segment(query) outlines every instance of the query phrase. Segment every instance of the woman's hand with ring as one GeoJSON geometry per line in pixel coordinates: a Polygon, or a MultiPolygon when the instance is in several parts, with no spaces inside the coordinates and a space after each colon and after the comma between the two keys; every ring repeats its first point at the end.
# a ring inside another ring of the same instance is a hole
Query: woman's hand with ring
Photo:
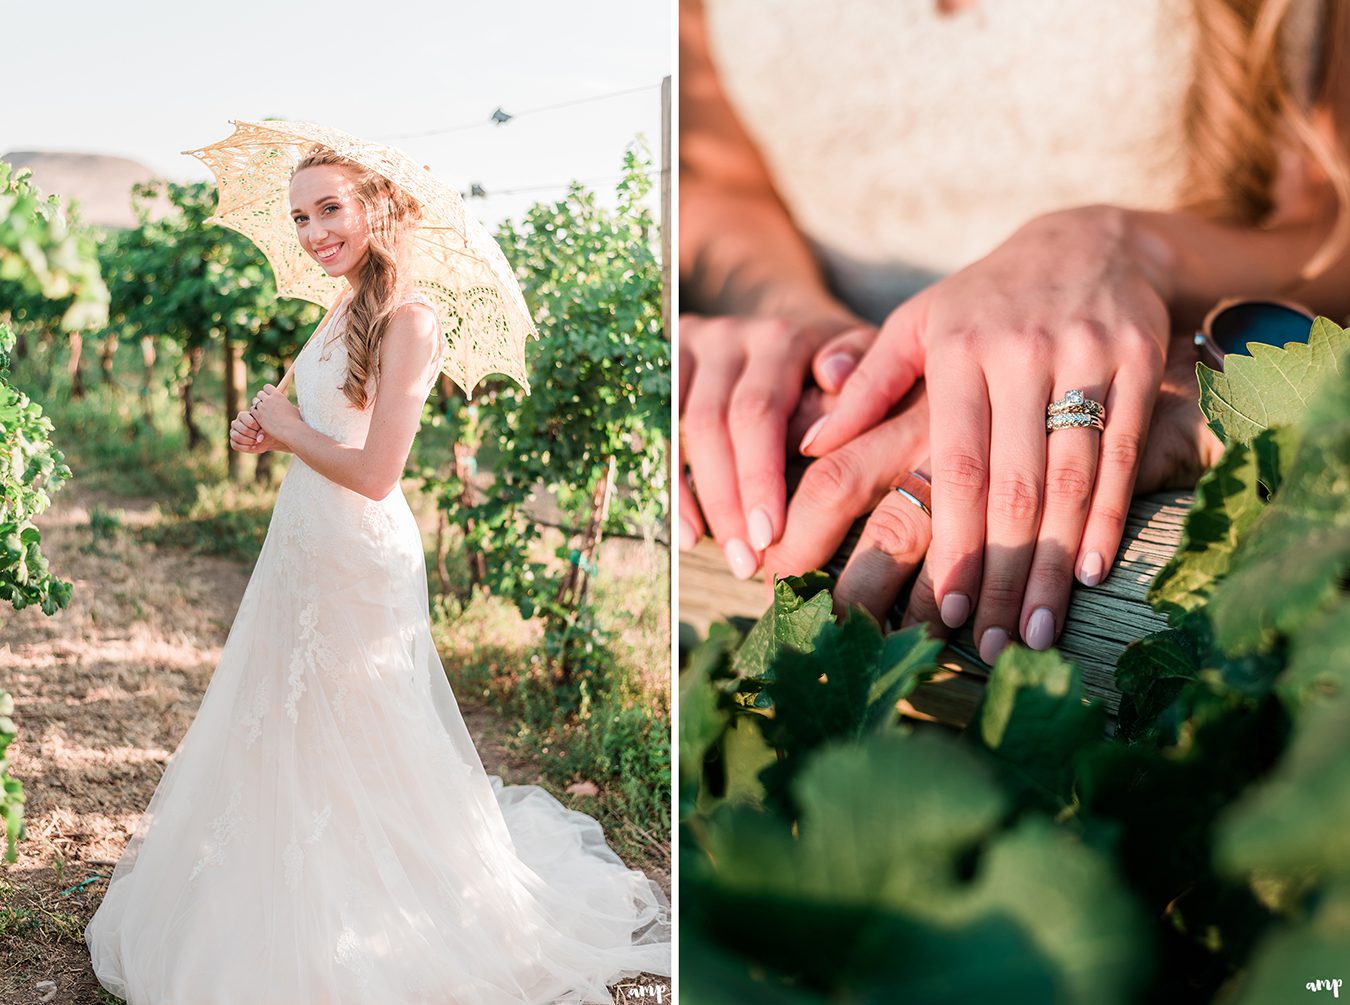
{"type": "Polygon", "coordinates": [[[264,431],[251,411],[240,411],[231,423],[229,439],[231,448],[240,452],[258,454],[275,450],[287,450],[286,446],[274,437],[264,431]]]}
{"type": "Polygon", "coordinates": [[[808,466],[791,498],[782,539],[765,554],[765,572],[777,575],[795,575],[823,566],[840,547],[857,517],[868,515],[865,531],[840,577],[834,593],[836,609],[842,612],[854,603],[863,605],[881,622],[901,588],[923,561],[931,537],[930,518],[893,490],[914,469],[921,468],[928,453],[929,417],[923,382],[919,382],[897,414],[808,466]]]}
{"type": "Polygon", "coordinates": [[[1036,218],[985,258],[932,286],[894,311],[842,390],[835,411],[806,437],[802,452],[825,455],[869,427],[892,408],[921,372],[926,377],[932,417],[933,537],[927,565],[943,623],[955,628],[975,615],[974,636],[986,661],[1018,634],[1035,649],[1048,648],[1062,629],[1073,577],[1094,586],[1104,578],[1119,544],[1166,358],[1169,325],[1165,291],[1147,257],[1136,247],[1126,211],[1091,206],[1036,218]],[[1106,429],[1076,428],[1046,432],[1047,406],[1073,388],[1105,405],[1106,429]]]}
{"type": "Polygon", "coordinates": [[[271,437],[281,449],[288,449],[286,432],[296,423],[303,422],[298,409],[288,398],[273,385],[268,383],[255,396],[250,413],[264,434],[271,437]]]}

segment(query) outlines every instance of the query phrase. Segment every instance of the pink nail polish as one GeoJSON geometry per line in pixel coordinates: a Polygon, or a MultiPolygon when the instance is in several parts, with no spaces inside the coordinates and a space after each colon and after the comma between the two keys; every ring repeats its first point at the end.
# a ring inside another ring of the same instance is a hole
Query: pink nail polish
{"type": "Polygon", "coordinates": [[[751,545],[755,549],[762,552],[773,543],[773,524],[766,510],[762,507],[757,507],[748,517],[747,523],[751,545]]]}
{"type": "Polygon", "coordinates": [[[697,545],[699,538],[698,533],[690,522],[682,518],[680,521],[680,531],[679,546],[681,551],[688,551],[693,549],[697,545]]]}
{"type": "Polygon", "coordinates": [[[799,453],[805,453],[812,441],[817,437],[821,430],[829,419],[829,415],[823,415],[808,429],[801,442],[799,448],[799,453]]]}
{"type": "Polygon", "coordinates": [[[1030,648],[1040,651],[1048,649],[1054,641],[1055,623],[1053,612],[1049,608],[1041,607],[1035,610],[1029,619],[1025,636],[1025,641],[1030,648]]]}
{"type": "Polygon", "coordinates": [[[1091,587],[1098,585],[1103,578],[1104,564],[1102,557],[1098,552],[1092,551],[1085,557],[1080,570],[1080,581],[1085,585],[1091,587]]]}
{"type": "Polygon", "coordinates": [[[1001,651],[1008,645],[1010,638],[1008,631],[1000,627],[992,627],[985,630],[980,639],[979,648],[980,658],[986,663],[992,665],[1001,651]]]}
{"type": "Polygon", "coordinates": [[[738,539],[733,539],[724,546],[724,553],[733,574],[740,579],[747,579],[751,577],[758,567],[758,561],[754,554],[746,543],[738,539]]]}
{"type": "Polygon", "coordinates": [[[950,593],[943,597],[940,607],[940,615],[943,622],[948,628],[956,629],[966,622],[970,612],[970,598],[963,593],[950,593]]]}

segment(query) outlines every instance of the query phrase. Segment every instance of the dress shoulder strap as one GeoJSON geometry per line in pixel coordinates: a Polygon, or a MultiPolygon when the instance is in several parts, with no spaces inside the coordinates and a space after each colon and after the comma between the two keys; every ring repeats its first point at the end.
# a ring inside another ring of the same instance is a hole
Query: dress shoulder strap
{"type": "MultiPolygon", "coordinates": [[[[410,303],[421,303],[434,309],[434,305],[427,295],[417,288],[413,288],[399,300],[398,308],[410,303]]],[[[428,388],[432,387],[435,383],[445,359],[447,348],[443,335],[437,349],[435,369],[428,383],[428,388]]]]}

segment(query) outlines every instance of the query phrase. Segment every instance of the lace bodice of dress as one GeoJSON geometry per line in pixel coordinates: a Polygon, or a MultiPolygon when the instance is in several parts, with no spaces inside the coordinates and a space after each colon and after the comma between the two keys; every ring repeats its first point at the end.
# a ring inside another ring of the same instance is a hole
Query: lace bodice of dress
{"type": "MultiPolygon", "coordinates": [[[[1185,172],[1184,100],[1192,77],[1197,35],[1193,0],[1104,3],[1075,0],[985,0],[945,17],[934,0],[859,0],[843,5],[798,0],[704,0],[710,52],[728,100],[759,150],[794,221],[811,242],[842,298],[876,321],[917,289],[987,253],[1031,217],[1070,206],[1103,203],[1159,210],[1175,208],[1185,172]]],[[[1321,8],[1320,0],[1296,0],[1282,46],[1291,80],[1306,87],[1313,65],[1321,8]]]]}
{"type": "MultiPolygon", "coordinates": [[[[356,410],[341,389],[346,378],[347,352],[342,330],[347,318],[348,298],[341,303],[302,351],[295,368],[296,395],[302,418],[312,428],[343,443],[360,446],[365,442],[373,412],[376,381],[372,378],[366,385],[370,399],[365,410],[356,410]]],[[[400,305],[415,302],[431,305],[429,299],[419,292],[412,292],[402,298],[400,305]]],[[[428,394],[435,379],[434,373],[425,390],[428,394]]],[[[442,359],[445,349],[443,342],[438,350],[442,359]]]]}

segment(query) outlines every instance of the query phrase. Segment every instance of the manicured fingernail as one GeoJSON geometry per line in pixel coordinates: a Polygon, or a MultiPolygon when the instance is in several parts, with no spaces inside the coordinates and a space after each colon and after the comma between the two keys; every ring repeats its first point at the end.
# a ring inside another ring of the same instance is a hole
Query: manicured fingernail
{"type": "Polygon", "coordinates": [[[823,415],[808,429],[801,442],[799,448],[799,452],[804,453],[812,442],[817,436],[829,418],[829,415],[823,415]]]}
{"type": "Polygon", "coordinates": [[[943,598],[940,608],[940,615],[944,624],[951,629],[959,628],[969,617],[971,605],[969,597],[961,593],[949,593],[943,598]]]}
{"type": "Polygon", "coordinates": [[[1039,607],[1032,614],[1028,621],[1025,637],[1026,645],[1035,650],[1044,650],[1049,648],[1053,642],[1055,631],[1055,621],[1053,613],[1049,608],[1039,607]]]}
{"type": "Polygon", "coordinates": [[[699,534],[692,524],[682,518],[680,522],[679,534],[680,532],[679,546],[682,551],[688,551],[693,549],[697,545],[699,538],[699,534]]]}
{"type": "Polygon", "coordinates": [[[1080,571],[1079,578],[1083,584],[1091,587],[1099,584],[1103,578],[1104,562],[1102,556],[1093,550],[1084,559],[1080,571]]]}
{"type": "Polygon", "coordinates": [[[762,507],[758,507],[750,513],[747,523],[751,545],[758,551],[763,551],[771,545],[773,540],[773,524],[766,510],[762,507]]]}
{"type": "Polygon", "coordinates": [[[748,579],[755,573],[758,563],[754,554],[746,543],[738,539],[732,539],[724,545],[724,553],[733,574],[740,579],[748,579]]]}
{"type": "Polygon", "coordinates": [[[986,663],[992,665],[997,657],[1000,651],[1008,645],[1010,638],[1008,631],[1000,627],[992,627],[985,630],[980,640],[979,647],[980,658],[986,663]]]}
{"type": "Polygon", "coordinates": [[[825,384],[824,390],[836,393],[857,366],[857,360],[854,356],[844,353],[836,353],[825,359],[819,367],[821,377],[825,384]]]}

